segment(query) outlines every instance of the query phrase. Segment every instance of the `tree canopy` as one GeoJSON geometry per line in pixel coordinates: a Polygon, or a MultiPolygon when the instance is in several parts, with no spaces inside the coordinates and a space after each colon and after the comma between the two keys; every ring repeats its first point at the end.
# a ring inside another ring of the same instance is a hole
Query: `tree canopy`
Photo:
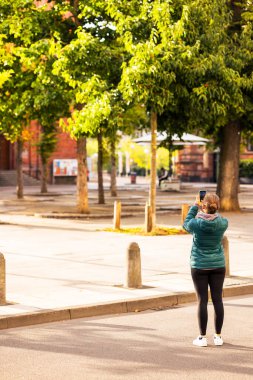
{"type": "Polygon", "coordinates": [[[155,185],[155,141],[156,129],[165,130],[169,136],[195,130],[212,137],[221,150],[220,180],[218,188],[224,210],[239,208],[237,194],[240,133],[252,130],[253,110],[253,72],[253,5],[248,0],[141,0],[84,0],[44,2],[29,0],[0,0],[0,88],[0,130],[14,142],[22,133],[22,129],[33,119],[38,119],[43,127],[54,130],[56,119],[69,115],[67,128],[73,138],[95,135],[103,130],[107,136],[115,136],[117,129],[125,128],[123,115],[132,107],[142,107],[149,112],[153,134],[152,187],[155,185]],[[233,141],[235,152],[232,165],[225,166],[231,159],[228,147],[233,141]],[[229,184],[226,189],[225,182],[229,184]]]}

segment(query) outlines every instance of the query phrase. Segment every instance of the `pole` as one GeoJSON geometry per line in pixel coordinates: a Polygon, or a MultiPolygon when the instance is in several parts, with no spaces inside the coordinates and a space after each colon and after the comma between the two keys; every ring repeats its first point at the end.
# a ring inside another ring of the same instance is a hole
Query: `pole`
{"type": "Polygon", "coordinates": [[[120,229],[121,217],[121,202],[117,201],[115,201],[114,204],[114,215],[113,228],[116,229],[120,229]]]}
{"type": "Polygon", "coordinates": [[[6,278],[5,263],[5,259],[3,254],[1,252],[0,255],[0,305],[5,305],[6,303],[6,278]]]}
{"type": "Polygon", "coordinates": [[[181,209],[181,225],[185,224],[184,223],[184,221],[188,213],[189,209],[189,205],[187,204],[182,204],[181,209]]]}
{"type": "Polygon", "coordinates": [[[145,232],[148,233],[152,231],[152,220],[151,207],[149,203],[147,202],[146,201],[145,210],[145,232]]]}
{"type": "Polygon", "coordinates": [[[156,220],[156,180],[157,176],[156,169],[156,164],[157,142],[157,113],[153,111],[151,113],[151,169],[150,186],[149,201],[151,208],[151,215],[152,229],[155,228],[156,220]]]}
{"type": "Polygon", "coordinates": [[[229,277],[230,275],[230,271],[229,254],[229,242],[227,236],[224,236],[222,240],[223,247],[224,251],[225,261],[226,273],[226,277],[229,277]]]}
{"type": "Polygon", "coordinates": [[[127,252],[126,259],[126,275],[125,282],[124,286],[128,288],[140,288],[142,287],[141,266],[141,260],[140,249],[137,243],[134,242],[129,245],[127,252]]]}

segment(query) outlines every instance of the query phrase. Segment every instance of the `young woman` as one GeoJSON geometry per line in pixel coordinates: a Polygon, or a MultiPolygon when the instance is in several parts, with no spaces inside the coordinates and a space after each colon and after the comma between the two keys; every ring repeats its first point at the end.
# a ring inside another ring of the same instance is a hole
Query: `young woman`
{"type": "Polygon", "coordinates": [[[207,193],[201,202],[198,195],[195,204],[190,209],[183,225],[184,229],[193,235],[193,241],[191,253],[191,272],[198,299],[198,319],[200,334],[193,342],[194,346],[207,347],[207,341],[206,334],[208,315],[207,311],[208,297],[208,286],[209,284],[215,315],[215,327],[214,344],[220,347],[223,343],[221,332],[224,316],[224,309],[222,299],[222,292],[225,275],[225,261],[222,240],[224,233],[228,226],[228,221],[217,213],[219,206],[219,197],[215,194],[211,193],[207,193]]]}

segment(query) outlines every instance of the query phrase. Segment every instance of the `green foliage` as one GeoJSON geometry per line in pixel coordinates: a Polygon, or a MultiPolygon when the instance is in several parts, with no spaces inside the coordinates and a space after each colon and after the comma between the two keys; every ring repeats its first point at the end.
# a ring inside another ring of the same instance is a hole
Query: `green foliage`
{"type": "Polygon", "coordinates": [[[239,174],[240,177],[253,178],[253,159],[248,159],[246,160],[242,160],[240,161],[239,174]]]}
{"type": "Polygon", "coordinates": [[[169,169],[169,151],[166,149],[162,147],[161,147],[157,149],[157,169],[161,169],[162,167],[166,169],[169,169]]]}
{"type": "Polygon", "coordinates": [[[13,73],[13,70],[7,70],[3,72],[0,72],[0,88],[2,88],[4,83],[8,81],[13,73]]]}
{"type": "Polygon", "coordinates": [[[71,117],[67,119],[67,124],[62,120],[61,124],[66,130],[68,130],[72,138],[77,138],[83,135],[90,136],[94,136],[95,132],[99,129],[103,121],[109,118],[110,112],[110,99],[107,93],[102,93],[99,97],[90,98],[88,103],[83,106],[81,110],[75,110],[71,113],[71,117]]]}
{"type": "Polygon", "coordinates": [[[0,77],[2,91],[0,95],[0,130],[5,136],[13,141],[22,136],[22,131],[24,127],[28,126],[31,120],[36,119],[44,126],[44,132],[40,142],[47,140],[44,145],[49,147],[49,141],[55,130],[55,122],[69,113],[68,96],[64,82],[52,74],[52,65],[55,59],[54,51],[55,37],[63,28],[62,16],[57,4],[52,7],[36,7],[33,1],[12,1],[8,2],[0,0],[1,12],[0,17],[1,21],[0,30],[1,35],[0,42],[0,64],[2,69],[0,77]],[[46,131],[48,135],[46,139],[45,135],[46,131]]]}
{"type": "MultiPolygon", "coordinates": [[[[170,134],[176,133],[181,134],[188,129],[196,128],[196,112],[199,127],[200,119],[204,118],[204,127],[213,123],[214,115],[219,115],[225,120],[225,106],[218,101],[216,96],[224,102],[230,102],[231,94],[227,94],[221,86],[212,86],[205,77],[213,68],[222,70],[224,50],[224,26],[229,22],[229,13],[226,7],[226,1],[197,0],[173,1],[169,0],[149,1],[132,1],[120,0],[116,2],[109,0],[108,5],[109,12],[113,19],[120,41],[123,41],[125,49],[129,54],[123,65],[123,71],[119,87],[128,103],[134,99],[160,114],[159,120],[159,130],[165,130],[170,134]]],[[[240,100],[236,91],[233,95],[237,105],[240,100]]],[[[230,73],[228,69],[223,75],[230,77],[230,73]]]]}
{"type": "Polygon", "coordinates": [[[124,111],[121,98],[118,94],[117,86],[120,78],[122,59],[122,54],[121,47],[115,42],[115,31],[110,22],[110,18],[106,12],[106,2],[100,1],[79,1],[74,11],[78,16],[75,27],[75,33],[69,44],[64,44],[58,43],[56,52],[58,59],[54,66],[54,73],[62,77],[71,90],[73,96],[72,107],[73,111],[66,126],[72,137],[77,138],[82,135],[91,136],[95,136],[99,130],[117,130],[117,125],[120,121],[120,116],[124,111]]]}
{"type": "Polygon", "coordinates": [[[109,138],[115,138],[117,130],[121,129],[130,132],[137,126],[147,128],[147,112],[151,109],[159,113],[159,129],[167,131],[168,135],[175,133],[182,134],[185,130],[201,129],[218,140],[220,129],[231,121],[239,120],[242,129],[251,129],[253,118],[253,31],[252,27],[253,9],[251,2],[245,0],[233,3],[237,16],[231,10],[230,3],[225,0],[131,0],[103,0],[55,1],[37,8],[33,0],[0,0],[0,131],[14,141],[31,119],[38,119],[46,130],[51,127],[53,133],[56,121],[61,117],[69,117],[67,125],[62,121],[73,137],[95,135],[101,128],[109,138]]]}
{"type": "Polygon", "coordinates": [[[168,43],[170,36],[173,32],[170,26],[172,9],[169,1],[157,2],[131,2],[121,1],[116,3],[109,1],[110,13],[114,17],[118,32],[124,43],[125,48],[131,55],[130,59],[123,64],[123,71],[119,88],[123,93],[125,99],[129,102],[134,98],[137,101],[146,105],[156,111],[161,112],[166,105],[170,104],[173,100],[172,84],[175,80],[175,74],[172,70],[168,70],[165,64],[165,57],[168,53],[165,41],[168,43]],[[139,33],[142,29],[143,34],[139,33]]]}
{"type": "Polygon", "coordinates": [[[142,146],[133,142],[131,138],[129,137],[124,137],[121,141],[119,146],[119,150],[125,154],[128,154],[132,165],[136,164],[138,167],[143,168],[150,169],[150,155],[149,148],[147,147],[142,146]]]}
{"type": "Polygon", "coordinates": [[[54,130],[51,126],[49,127],[44,127],[41,134],[40,135],[40,140],[37,145],[42,161],[43,164],[47,163],[47,161],[50,156],[53,152],[55,148],[57,141],[57,132],[56,127],[54,130]]]}
{"type": "Polygon", "coordinates": [[[231,11],[229,3],[223,4],[223,12],[230,16],[229,18],[222,14],[223,20],[223,26],[218,17],[212,25],[218,25],[215,27],[220,28],[220,33],[216,34],[212,32],[203,35],[200,47],[201,55],[196,59],[199,63],[197,69],[194,73],[194,78],[195,84],[192,89],[190,97],[190,103],[191,109],[190,113],[192,126],[197,126],[201,123],[208,133],[214,135],[214,127],[219,132],[219,128],[224,126],[235,120],[239,121],[241,128],[252,129],[252,99],[253,79],[252,75],[253,61],[253,37],[252,22],[249,21],[249,14],[245,19],[243,10],[252,14],[252,5],[245,1],[234,4],[233,14],[231,11]],[[207,39],[211,43],[204,43],[207,39]]]}
{"type": "Polygon", "coordinates": [[[89,138],[87,141],[87,156],[92,156],[98,152],[98,144],[97,139],[89,138]]]}

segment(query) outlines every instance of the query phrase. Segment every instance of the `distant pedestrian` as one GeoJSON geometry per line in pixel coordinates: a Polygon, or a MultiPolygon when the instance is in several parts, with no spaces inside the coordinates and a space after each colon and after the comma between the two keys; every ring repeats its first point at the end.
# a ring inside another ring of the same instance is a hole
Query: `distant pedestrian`
{"type": "Polygon", "coordinates": [[[158,179],[159,179],[159,187],[161,187],[161,182],[168,179],[169,177],[169,171],[165,169],[162,167],[160,171],[158,179]]]}
{"type": "Polygon", "coordinates": [[[193,342],[194,345],[202,347],[207,346],[207,342],[206,333],[208,317],[207,307],[208,301],[208,286],[209,284],[215,315],[215,326],[214,345],[221,346],[223,342],[221,335],[224,317],[224,308],[222,298],[222,292],[225,275],[225,261],[222,240],[224,233],[228,226],[228,220],[218,214],[219,204],[219,197],[213,193],[207,193],[202,202],[197,195],[195,205],[191,207],[183,225],[184,229],[193,235],[193,242],[191,252],[191,273],[198,299],[198,321],[200,334],[193,342]]]}

